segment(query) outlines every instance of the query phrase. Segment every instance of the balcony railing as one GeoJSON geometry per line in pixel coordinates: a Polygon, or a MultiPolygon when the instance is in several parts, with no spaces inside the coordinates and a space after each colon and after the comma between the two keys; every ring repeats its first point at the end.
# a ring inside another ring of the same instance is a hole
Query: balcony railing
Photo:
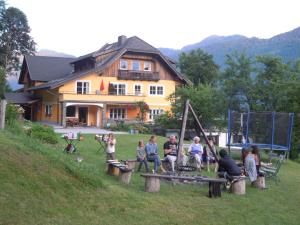
{"type": "Polygon", "coordinates": [[[147,71],[143,71],[125,70],[119,70],[118,73],[118,79],[123,80],[137,80],[152,81],[156,81],[160,80],[158,72],[147,71]]]}

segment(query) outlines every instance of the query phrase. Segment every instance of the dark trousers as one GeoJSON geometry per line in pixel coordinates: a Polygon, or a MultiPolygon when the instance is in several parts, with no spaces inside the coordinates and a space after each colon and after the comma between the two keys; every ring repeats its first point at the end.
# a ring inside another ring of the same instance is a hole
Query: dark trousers
{"type": "Polygon", "coordinates": [[[145,157],[145,159],[136,158],[138,159],[136,160],[140,163],[139,164],[137,172],[139,172],[141,170],[143,163],[145,165],[146,171],[147,172],[149,172],[149,168],[148,163],[145,157]]]}
{"type": "Polygon", "coordinates": [[[115,158],[115,153],[114,152],[112,153],[107,153],[107,160],[114,160],[115,158]]]}

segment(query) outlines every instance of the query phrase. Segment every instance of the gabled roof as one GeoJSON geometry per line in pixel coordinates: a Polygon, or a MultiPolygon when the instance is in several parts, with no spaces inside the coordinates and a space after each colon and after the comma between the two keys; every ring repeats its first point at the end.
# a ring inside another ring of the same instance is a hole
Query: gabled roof
{"type": "MultiPolygon", "coordinates": [[[[29,73],[30,79],[34,81],[41,81],[46,82],[60,78],[65,75],[68,74],[72,73],[73,68],[70,62],[74,60],[74,58],[53,57],[43,56],[39,56],[25,55],[23,63],[22,68],[26,65],[28,69],[29,73]]],[[[22,80],[20,80],[24,78],[20,76],[19,79],[19,83],[22,83],[22,80]]]]}
{"type": "Polygon", "coordinates": [[[30,88],[28,90],[46,89],[50,88],[51,89],[58,87],[70,81],[78,78],[87,74],[91,72],[101,72],[108,67],[119,58],[126,53],[138,53],[149,54],[153,55],[158,58],[182,81],[188,84],[192,84],[192,82],[183,75],[177,70],[173,61],[166,57],[156,48],[139,38],[135,36],[128,38],[127,39],[124,35],[122,41],[115,42],[111,44],[106,44],[98,50],[94,52],[79,57],[75,59],[71,59],[70,63],[72,64],[85,59],[91,58],[95,58],[105,54],[110,53],[110,55],[102,60],[102,61],[97,63],[96,67],[89,70],[66,74],[65,76],[58,76],[58,79],[54,80],[53,79],[45,84],[30,88]]]}
{"type": "Polygon", "coordinates": [[[40,99],[32,94],[24,92],[9,92],[4,94],[6,100],[11,103],[18,104],[30,104],[39,100],[40,99]]]}

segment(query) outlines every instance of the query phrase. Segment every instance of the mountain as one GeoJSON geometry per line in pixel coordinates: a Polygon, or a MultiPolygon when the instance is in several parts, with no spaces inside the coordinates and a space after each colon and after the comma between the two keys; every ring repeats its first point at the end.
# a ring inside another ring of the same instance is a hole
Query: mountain
{"type": "Polygon", "coordinates": [[[160,48],[160,51],[167,56],[174,59],[178,61],[180,52],[188,52],[194,49],[200,48],[205,51],[213,55],[215,62],[222,67],[225,65],[226,55],[235,52],[244,52],[250,56],[250,57],[254,57],[258,55],[273,55],[281,57],[285,62],[292,61],[300,57],[300,27],[291,31],[277,35],[269,39],[262,39],[254,37],[250,38],[241,35],[221,36],[214,35],[206,38],[203,40],[197,43],[185,46],[180,49],[160,48]]]}
{"type": "Polygon", "coordinates": [[[35,55],[42,56],[46,56],[59,57],[74,58],[75,58],[75,56],[60,52],[59,52],[52,50],[46,49],[42,49],[38,51],[35,55]]]}

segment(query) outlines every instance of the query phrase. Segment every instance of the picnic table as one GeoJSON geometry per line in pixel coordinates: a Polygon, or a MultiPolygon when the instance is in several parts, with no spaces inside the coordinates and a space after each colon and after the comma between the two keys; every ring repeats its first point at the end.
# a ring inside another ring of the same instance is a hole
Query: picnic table
{"type": "Polygon", "coordinates": [[[160,181],[161,179],[170,180],[175,180],[175,179],[183,181],[202,182],[207,182],[209,185],[209,197],[213,198],[220,197],[221,197],[221,185],[227,182],[227,180],[223,178],[213,178],[201,176],[192,176],[194,177],[186,176],[165,175],[146,173],[140,175],[145,178],[145,191],[148,192],[159,192],[160,190],[160,181]]]}
{"type": "Polygon", "coordinates": [[[115,176],[119,176],[119,178],[122,183],[129,184],[131,180],[131,177],[133,169],[127,167],[129,166],[117,160],[107,160],[107,173],[110,175],[115,176]]]}

